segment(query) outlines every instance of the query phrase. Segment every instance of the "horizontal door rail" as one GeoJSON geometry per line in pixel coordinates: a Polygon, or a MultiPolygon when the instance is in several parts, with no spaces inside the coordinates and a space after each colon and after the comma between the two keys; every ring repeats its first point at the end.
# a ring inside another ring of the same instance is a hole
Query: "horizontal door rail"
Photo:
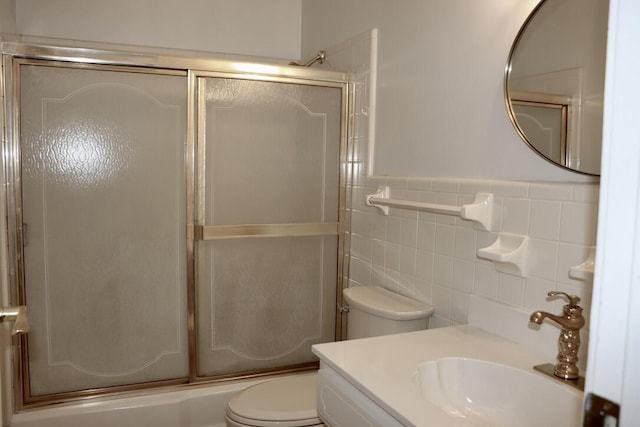
{"type": "Polygon", "coordinates": [[[195,226],[193,230],[193,236],[195,240],[211,240],[230,239],[253,238],[288,237],[318,236],[331,235],[338,235],[338,223],[295,223],[291,224],[263,224],[241,225],[205,226],[195,226]]]}

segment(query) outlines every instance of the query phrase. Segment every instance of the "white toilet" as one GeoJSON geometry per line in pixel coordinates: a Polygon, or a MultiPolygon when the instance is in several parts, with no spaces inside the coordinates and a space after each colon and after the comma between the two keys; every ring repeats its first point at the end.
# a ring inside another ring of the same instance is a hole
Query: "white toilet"
{"type": "MultiPolygon", "coordinates": [[[[225,419],[227,427],[304,427],[324,425],[318,417],[316,409],[316,373],[289,376],[267,381],[248,388],[234,396],[227,406],[225,419]]],[[[377,286],[361,286],[344,289],[344,298],[349,307],[347,333],[347,339],[363,338],[426,329],[428,325],[428,320],[435,309],[430,305],[407,298],[377,286]]]]}

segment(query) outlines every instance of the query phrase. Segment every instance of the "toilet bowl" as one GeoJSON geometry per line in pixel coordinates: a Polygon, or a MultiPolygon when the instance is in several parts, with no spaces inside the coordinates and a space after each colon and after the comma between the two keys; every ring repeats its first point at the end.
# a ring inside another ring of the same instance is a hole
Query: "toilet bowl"
{"type": "MultiPolygon", "coordinates": [[[[303,427],[324,425],[318,417],[316,409],[316,373],[283,377],[267,381],[248,388],[233,397],[227,407],[225,420],[227,427],[303,427]]],[[[377,286],[362,286],[349,288],[343,291],[344,298],[349,307],[347,329],[347,339],[354,339],[426,329],[428,325],[428,320],[435,309],[430,305],[407,298],[377,286]]]]}

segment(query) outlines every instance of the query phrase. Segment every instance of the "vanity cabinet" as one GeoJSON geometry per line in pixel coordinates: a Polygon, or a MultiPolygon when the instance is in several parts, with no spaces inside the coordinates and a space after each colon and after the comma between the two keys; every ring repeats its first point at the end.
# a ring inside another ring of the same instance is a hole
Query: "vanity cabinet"
{"type": "Polygon", "coordinates": [[[374,402],[343,377],[322,362],[318,374],[318,386],[317,408],[320,418],[331,427],[404,427],[401,423],[374,402]]]}

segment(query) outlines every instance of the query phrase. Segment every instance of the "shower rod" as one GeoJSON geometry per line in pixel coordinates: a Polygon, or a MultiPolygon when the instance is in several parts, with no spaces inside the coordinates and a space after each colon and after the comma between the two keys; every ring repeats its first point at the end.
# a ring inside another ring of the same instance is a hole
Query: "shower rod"
{"type": "Polygon", "coordinates": [[[312,65],[319,60],[320,64],[324,63],[326,55],[326,51],[320,50],[314,58],[303,64],[301,64],[297,62],[290,62],[289,65],[296,66],[310,67],[312,65]]]}

